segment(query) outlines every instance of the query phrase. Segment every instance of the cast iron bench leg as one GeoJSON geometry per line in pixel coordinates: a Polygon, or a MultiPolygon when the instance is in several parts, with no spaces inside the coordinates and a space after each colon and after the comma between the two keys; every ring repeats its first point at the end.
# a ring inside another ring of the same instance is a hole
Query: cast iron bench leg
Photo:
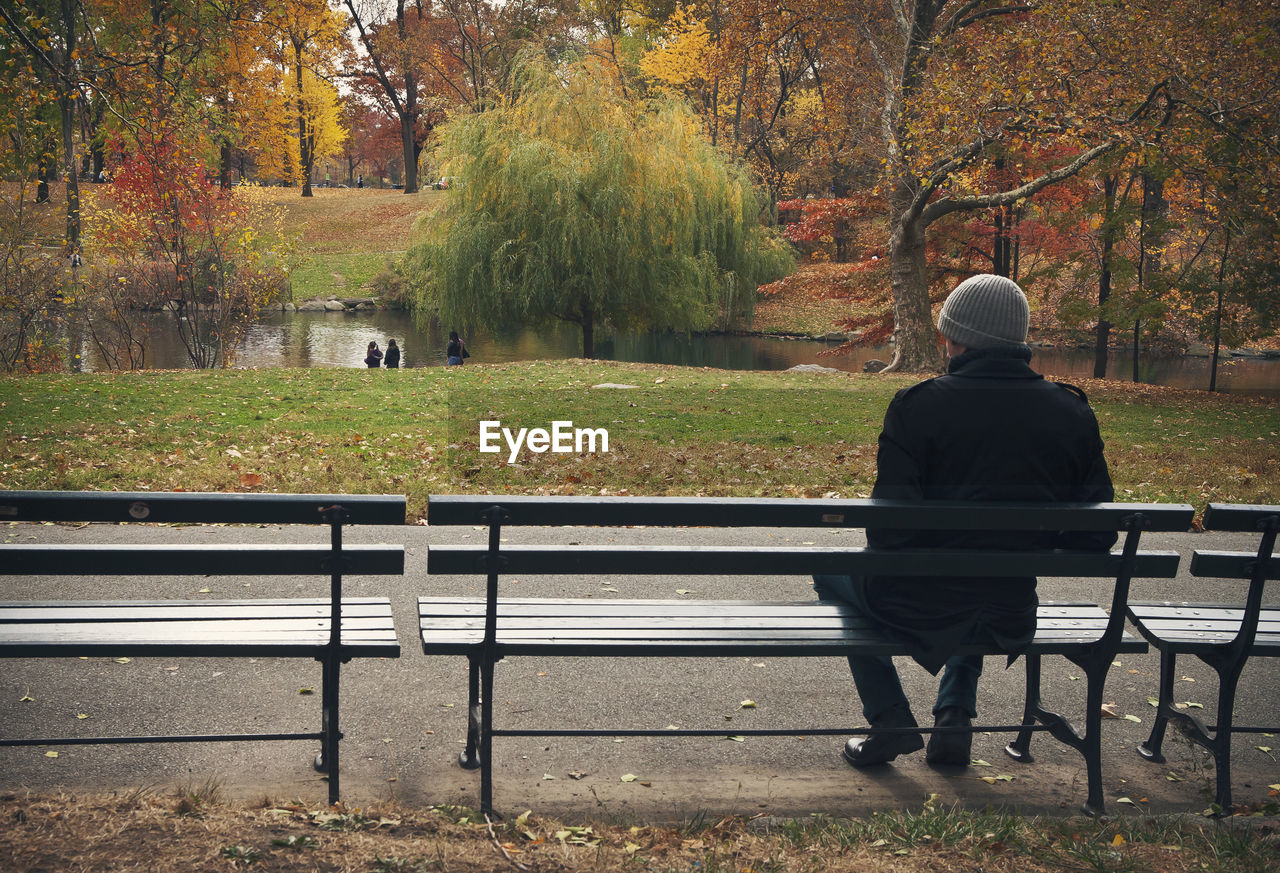
{"type": "MultiPolygon", "coordinates": [[[[1026,674],[1026,688],[1022,726],[1029,727],[1036,723],[1038,714],[1042,709],[1040,685],[1040,655],[1024,655],[1026,674]]],[[[1034,760],[1029,751],[1029,745],[1034,733],[1030,730],[1024,730],[1019,732],[1015,739],[1005,747],[1005,753],[1019,762],[1029,763],[1034,760]]]]}
{"type": "Polygon", "coordinates": [[[1169,719],[1169,713],[1172,707],[1173,687],[1176,664],[1176,654],[1171,650],[1161,651],[1158,700],[1157,711],[1151,732],[1147,740],[1136,748],[1138,752],[1145,759],[1158,763],[1165,763],[1165,758],[1162,753],[1162,745],[1169,719]]]}
{"type": "Polygon", "coordinates": [[[481,691],[480,712],[481,716],[479,746],[481,778],[481,812],[488,814],[493,814],[492,734],[493,726],[493,689],[495,660],[485,657],[481,670],[481,691]]]}
{"type": "Polygon", "coordinates": [[[1088,798],[1082,810],[1086,815],[1097,817],[1105,814],[1105,804],[1103,794],[1101,766],[1101,729],[1102,709],[1106,678],[1111,655],[1101,660],[1094,658],[1085,673],[1088,684],[1084,735],[1079,749],[1085,757],[1088,781],[1088,798]]]}
{"type": "Polygon", "coordinates": [[[468,660],[469,667],[468,688],[468,719],[466,748],[459,756],[459,765],[466,769],[478,769],[481,765],[477,751],[481,729],[480,686],[480,660],[479,656],[469,655],[468,660]]]}
{"type": "Polygon", "coordinates": [[[339,782],[339,742],[341,735],[339,728],[339,685],[340,659],[334,655],[327,655],[319,659],[322,663],[322,748],[314,763],[315,769],[328,775],[328,801],[330,805],[337,803],[340,797],[339,782]]]}
{"type": "Polygon", "coordinates": [[[1233,709],[1237,682],[1244,663],[1243,659],[1233,659],[1218,667],[1219,688],[1216,729],[1210,749],[1215,758],[1216,770],[1216,804],[1227,815],[1231,806],[1231,746],[1233,723],[1233,709]]]}

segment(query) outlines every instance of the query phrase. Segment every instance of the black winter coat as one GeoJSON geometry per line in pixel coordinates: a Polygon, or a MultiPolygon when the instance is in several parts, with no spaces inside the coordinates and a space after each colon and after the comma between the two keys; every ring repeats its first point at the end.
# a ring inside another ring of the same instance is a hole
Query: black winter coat
{"type": "MultiPolygon", "coordinates": [[[[1082,390],[1048,381],[1029,367],[1030,351],[1025,348],[970,351],[951,360],[947,374],[900,391],[889,406],[879,441],[875,498],[919,500],[1034,501],[1106,502],[1114,497],[1097,422],[1082,390]]],[[[973,638],[988,637],[1016,655],[1034,636],[1037,603],[1034,577],[1012,579],[883,577],[869,580],[863,590],[871,615],[900,636],[923,666],[935,673],[958,646],[973,638]]],[[[868,544],[881,548],[1047,548],[1108,549],[1116,539],[1116,534],[994,533],[868,529],[868,544]]]]}

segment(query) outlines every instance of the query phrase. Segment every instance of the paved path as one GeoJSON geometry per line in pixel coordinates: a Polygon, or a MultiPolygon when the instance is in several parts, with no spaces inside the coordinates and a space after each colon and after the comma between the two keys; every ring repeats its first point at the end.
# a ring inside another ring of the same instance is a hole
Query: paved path
{"type": "MultiPolygon", "coordinates": [[[[1082,759],[1043,734],[1033,741],[1034,765],[1017,764],[1002,753],[1005,737],[978,735],[973,755],[991,764],[957,774],[934,771],[917,754],[873,774],[851,771],[838,756],[843,741],[835,737],[712,739],[669,738],[583,739],[500,738],[495,744],[497,807],[504,811],[678,822],[701,813],[862,814],[888,807],[917,807],[930,794],[976,807],[999,803],[1031,812],[1074,813],[1086,795],[1082,759]],[[982,776],[1009,776],[990,785],[982,776]]],[[[478,776],[455,765],[465,731],[466,659],[425,657],[415,641],[417,595],[482,594],[478,579],[428,578],[423,570],[430,542],[482,540],[482,529],[351,528],[345,541],[405,543],[408,573],[402,578],[351,578],[348,594],[392,597],[403,653],[399,660],[353,662],[343,670],[343,796],[353,806],[393,798],[412,805],[477,802],[478,776]]],[[[725,728],[862,724],[859,705],[842,659],[537,660],[523,657],[499,665],[495,703],[501,720],[553,726],[568,713],[581,726],[725,728]]],[[[319,697],[298,690],[319,687],[319,665],[293,660],[86,659],[6,661],[0,681],[0,724],[5,735],[318,730],[319,697]]],[[[0,748],[0,789],[131,791],[218,782],[231,797],[324,802],[325,788],[309,764],[316,748],[299,742],[59,747],[56,760],[38,748],[0,748]]],[[[1123,812],[1125,796],[1156,812],[1203,810],[1210,784],[1204,756],[1171,731],[1166,766],[1147,764],[1132,751],[1149,730],[1158,659],[1151,654],[1126,657],[1111,672],[1106,699],[1142,721],[1104,721],[1104,786],[1110,810],[1123,812]]],[[[0,599],[199,597],[198,587],[211,588],[211,596],[322,596],[328,580],[110,578],[0,579],[0,599]]],[[[678,586],[701,598],[797,599],[812,596],[807,577],[640,578],[608,583],[584,577],[510,580],[506,591],[527,596],[673,597],[678,586]]],[[[11,525],[0,529],[8,542],[316,541],[317,531],[273,528],[11,525]]],[[[1243,734],[1235,744],[1236,801],[1260,801],[1280,778],[1275,739],[1243,734]]],[[[1022,662],[1007,671],[989,658],[979,698],[980,717],[1013,724],[1021,715],[1022,662]]],[[[1273,722],[1280,696],[1280,671],[1263,659],[1245,668],[1236,718],[1247,723],[1273,722]]],[[[1045,700],[1065,713],[1079,713],[1085,692],[1076,669],[1060,658],[1045,660],[1045,700]]],[[[858,531],[715,531],[715,542],[863,542],[858,531]]],[[[1137,598],[1210,600],[1234,591],[1184,575],[1172,583],[1135,582],[1137,598]]],[[[1211,720],[1216,687],[1209,669],[1190,661],[1179,667],[1178,700],[1202,703],[1211,720]]],[[[1148,535],[1147,548],[1250,548],[1252,536],[1204,534],[1148,535]]],[[[707,530],[583,531],[580,540],[655,542],[664,535],[711,543],[707,530]]],[[[936,680],[907,661],[902,676],[918,715],[927,718],[936,680]]],[[[1086,584],[1065,578],[1040,582],[1043,599],[1089,596],[1086,584]]],[[[537,529],[510,529],[511,540],[538,539],[537,529]]]]}

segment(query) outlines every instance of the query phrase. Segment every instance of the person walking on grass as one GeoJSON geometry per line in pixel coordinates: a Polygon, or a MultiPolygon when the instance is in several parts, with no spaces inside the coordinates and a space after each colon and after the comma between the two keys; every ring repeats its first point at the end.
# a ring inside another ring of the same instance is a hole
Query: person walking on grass
{"type": "MultiPolygon", "coordinates": [[[[1108,502],[1115,498],[1097,422],[1082,390],[1069,385],[1047,381],[1030,367],[1031,351],[1026,342],[1030,312],[1023,290],[1009,278],[977,274],[958,285],[944,303],[937,322],[949,357],[947,374],[899,391],[888,407],[878,445],[877,476],[872,498],[903,500],[1108,502]]],[[[1030,643],[1036,631],[1036,578],[908,577],[859,577],[814,576],[815,592],[820,599],[845,601],[905,646],[914,659],[933,674],[943,671],[933,709],[935,727],[969,727],[976,716],[976,696],[983,658],[955,653],[968,642],[995,643],[1013,659],[1030,643]]],[[[1051,531],[981,535],[961,532],[867,529],[867,543],[873,548],[1065,548],[1106,550],[1115,542],[1116,533],[1061,535],[1051,531]]],[[[849,663],[865,717],[872,728],[912,728],[918,726],[891,658],[883,656],[849,656],[849,663]]],[[[919,732],[850,738],[843,751],[844,761],[857,768],[882,764],[926,746],[919,732]]],[[[925,760],[934,765],[968,766],[970,760],[972,733],[932,733],[925,760]]]]}

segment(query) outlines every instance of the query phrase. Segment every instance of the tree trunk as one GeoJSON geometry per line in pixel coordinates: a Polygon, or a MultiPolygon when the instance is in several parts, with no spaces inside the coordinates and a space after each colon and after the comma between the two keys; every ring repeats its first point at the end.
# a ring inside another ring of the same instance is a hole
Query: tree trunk
{"type": "Polygon", "coordinates": [[[40,204],[47,203],[50,199],[49,178],[51,174],[50,160],[44,155],[48,154],[42,150],[41,158],[39,158],[37,170],[37,189],[35,203],[40,204]]]}
{"type": "MultiPolygon", "coordinates": [[[[417,78],[411,68],[404,74],[405,96],[401,121],[402,142],[405,165],[405,194],[416,194],[419,190],[418,165],[417,160],[419,152],[415,140],[415,132],[418,113],[418,87],[417,78]]],[[[402,25],[401,38],[406,38],[402,25]]]]}
{"type": "Polygon", "coordinates": [[[415,122],[413,115],[407,113],[401,117],[401,133],[405,167],[404,180],[404,194],[418,194],[419,186],[414,132],[415,122]]]}
{"type": "Polygon", "coordinates": [[[299,144],[299,154],[301,165],[303,191],[302,197],[313,197],[311,175],[314,161],[311,140],[308,134],[305,113],[305,106],[303,89],[302,46],[295,44],[295,78],[298,95],[297,100],[297,121],[299,144]]]}
{"type": "Polygon", "coordinates": [[[926,227],[920,216],[898,212],[893,222],[889,248],[895,324],[895,350],[888,371],[923,372],[942,372],[943,358],[938,346],[936,330],[932,321],[926,248],[926,227]]]}
{"type": "Polygon", "coordinates": [[[583,357],[589,359],[594,358],[594,315],[589,301],[584,299],[582,303],[582,313],[581,324],[583,336],[583,357]]]}
{"type": "Polygon", "coordinates": [[[1208,392],[1216,392],[1216,382],[1220,353],[1220,341],[1224,299],[1224,282],[1230,243],[1230,233],[1229,229],[1224,228],[1225,239],[1223,252],[1218,275],[1214,329],[1214,339],[1211,359],[1210,380],[1208,388],[1208,392]]]}
{"type": "Polygon", "coordinates": [[[66,244],[69,250],[77,250],[80,245],[81,233],[80,204],[74,135],[75,97],[73,93],[65,92],[60,100],[62,120],[62,134],[67,191],[66,244]]]}
{"type": "Polygon", "coordinates": [[[1114,220],[1116,195],[1118,188],[1118,177],[1112,173],[1103,178],[1104,200],[1104,211],[1101,232],[1101,264],[1098,299],[1099,309],[1099,318],[1096,328],[1094,372],[1094,378],[1105,378],[1108,364],[1109,338],[1112,325],[1105,317],[1104,311],[1112,290],[1112,277],[1111,266],[1117,231],[1114,220]]]}

